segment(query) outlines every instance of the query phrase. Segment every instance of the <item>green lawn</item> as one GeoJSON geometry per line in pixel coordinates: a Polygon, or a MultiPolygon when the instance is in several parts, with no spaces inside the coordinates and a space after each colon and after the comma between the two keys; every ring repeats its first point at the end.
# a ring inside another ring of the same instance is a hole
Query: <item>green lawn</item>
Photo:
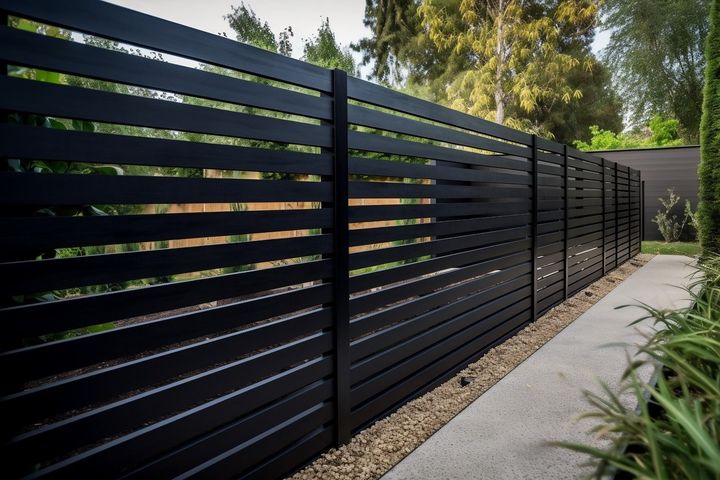
{"type": "Polygon", "coordinates": [[[677,242],[667,243],[660,241],[643,241],[641,249],[642,253],[657,254],[694,256],[700,254],[700,247],[698,243],[692,242],[677,242]]]}

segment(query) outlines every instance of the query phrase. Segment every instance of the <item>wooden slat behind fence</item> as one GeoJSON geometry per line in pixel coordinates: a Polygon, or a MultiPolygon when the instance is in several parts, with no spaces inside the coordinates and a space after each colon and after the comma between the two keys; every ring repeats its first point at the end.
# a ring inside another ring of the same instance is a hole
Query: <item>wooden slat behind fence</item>
{"type": "Polygon", "coordinates": [[[0,154],[8,168],[0,173],[2,316],[1,365],[5,374],[0,400],[4,428],[2,452],[8,477],[275,478],[287,474],[446,379],[534,319],[640,251],[640,173],[556,143],[395,92],[367,82],[109,4],[87,0],[60,5],[52,1],[0,0],[8,22],[0,27],[0,60],[9,67],[0,80],[0,109],[8,114],[0,127],[0,154]],[[17,18],[62,28],[34,33],[17,28],[17,18]],[[148,52],[163,53],[186,59],[179,63],[148,52]]]}

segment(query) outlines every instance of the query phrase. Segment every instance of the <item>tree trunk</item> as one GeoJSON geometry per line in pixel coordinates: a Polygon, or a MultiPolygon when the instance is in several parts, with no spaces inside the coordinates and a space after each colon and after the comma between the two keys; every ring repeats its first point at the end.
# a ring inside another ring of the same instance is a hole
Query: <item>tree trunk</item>
{"type": "Polygon", "coordinates": [[[494,96],[496,107],[496,112],[495,121],[500,124],[503,124],[505,119],[505,97],[502,86],[502,77],[505,66],[504,49],[504,10],[505,8],[504,1],[501,0],[498,5],[498,9],[496,18],[497,34],[495,52],[497,59],[497,63],[495,77],[495,87],[494,96]]]}

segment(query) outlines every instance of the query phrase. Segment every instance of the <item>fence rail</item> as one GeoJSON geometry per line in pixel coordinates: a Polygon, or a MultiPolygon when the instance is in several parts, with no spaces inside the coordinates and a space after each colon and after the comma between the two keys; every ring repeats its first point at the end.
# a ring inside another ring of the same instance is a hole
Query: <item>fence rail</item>
{"type": "Polygon", "coordinates": [[[0,172],[2,316],[1,364],[5,374],[0,400],[4,429],[2,452],[8,477],[51,478],[280,477],[296,469],[409,400],[442,383],[493,346],[640,251],[640,172],[592,155],[347,76],[109,4],[94,1],[0,0],[0,61],[7,66],[0,78],[0,154],[7,171],[0,172]],[[193,213],[167,213],[167,204],[194,205],[193,213]],[[194,247],[172,247],[164,241],[200,238],[194,247]],[[303,202],[304,208],[284,210],[281,202],[303,202]]]}

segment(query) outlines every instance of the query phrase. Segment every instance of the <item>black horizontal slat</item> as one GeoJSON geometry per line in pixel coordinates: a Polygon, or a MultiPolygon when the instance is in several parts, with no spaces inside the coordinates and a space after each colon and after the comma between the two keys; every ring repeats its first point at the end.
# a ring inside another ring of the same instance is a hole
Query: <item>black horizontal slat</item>
{"type": "Polygon", "coordinates": [[[204,203],[305,201],[328,201],[331,197],[332,184],[326,182],[315,182],[272,180],[255,180],[138,176],[119,176],[67,174],[13,173],[0,173],[0,206],[32,206],[101,204],[204,203]]]}
{"type": "Polygon", "coordinates": [[[136,96],[8,77],[0,77],[0,108],[6,110],[109,123],[131,125],[161,129],[180,130],[190,132],[325,147],[332,146],[331,131],[329,127],[211,108],[172,101],[154,99],[136,96]]]}
{"type": "MultiPolygon", "coordinates": [[[[106,368],[89,372],[36,387],[0,398],[0,404],[9,412],[13,412],[7,423],[8,431],[39,422],[49,417],[116,399],[120,395],[131,391],[159,385],[193,370],[212,369],[165,385],[144,395],[153,395],[169,389],[175,391],[188,385],[209,384],[233,371],[236,378],[229,384],[237,389],[245,378],[250,382],[282,370],[288,365],[292,365],[310,358],[309,353],[327,351],[331,346],[331,336],[327,334],[318,334],[265,350],[255,355],[226,363],[238,356],[231,352],[243,338],[244,332],[237,332],[206,340],[190,345],[166,351],[106,368]],[[225,365],[216,367],[220,362],[225,365]]],[[[306,321],[310,324],[329,321],[332,313],[328,308],[290,317],[283,322],[299,322],[306,321]]]]}
{"type": "MultiPolygon", "coordinates": [[[[458,148],[452,148],[400,139],[386,136],[350,130],[348,138],[349,148],[357,150],[369,151],[439,160],[479,166],[487,166],[493,155],[483,155],[458,148]]],[[[502,159],[498,159],[498,168],[525,171],[530,171],[529,162],[502,157],[502,159]]],[[[508,148],[504,148],[502,153],[507,153],[508,148]]]]}
{"type": "MultiPolygon", "coordinates": [[[[11,249],[15,252],[41,252],[55,248],[94,245],[108,245],[139,242],[204,237],[323,228],[332,226],[332,211],[328,209],[301,209],[293,210],[159,214],[149,214],[114,216],[73,216],[13,217],[0,219],[0,230],[4,232],[0,239],[0,250],[11,249]]],[[[0,253],[0,259],[10,252],[0,253]]]]}
{"type": "Polygon", "coordinates": [[[350,254],[350,266],[351,270],[357,269],[373,265],[388,263],[393,261],[430,255],[438,255],[464,249],[469,249],[496,243],[525,238],[530,231],[529,226],[511,229],[501,229],[493,231],[417,243],[385,248],[378,248],[367,251],[350,254]]]}
{"type": "Polygon", "coordinates": [[[229,266],[249,264],[265,261],[329,253],[333,247],[331,235],[315,235],[311,236],[188,247],[50,259],[10,262],[0,264],[0,276],[17,279],[5,289],[10,294],[32,293],[60,289],[205,270],[229,266]]]}
{"type": "Polygon", "coordinates": [[[0,42],[4,47],[0,52],[0,58],[10,64],[48,70],[177,93],[214,100],[330,120],[332,115],[330,98],[313,96],[187,67],[78,43],[26,32],[3,26],[0,30],[0,42]]]}
{"type": "MultiPolygon", "coordinates": [[[[458,285],[448,286],[420,297],[411,299],[398,305],[394,305],[377,312],[372,312],[356,319],[351,322],[351,339],[380,329],[389,325],[423,313],[429,310],[448,303],[463,296],[468,295],[495,284],[522,276],[530,273],[530,266],[527,262],[519,265],[498,271],[493,271],[464,282],[458,285]]],[[[450,285],[449,281],[446,285],[450,285]]]]}
{"type": "MultiPolygon", "coordinates": [[[[241,369],[237,364],[232,367],[224,366],[187,379],[180,380],[164,386],[40,428],[15,437],[6,453],[30,458],[33,454],[48,457],[92,443],[117,432],[135,428],[171,412],[190,408],[200,402],[226,392],[229,385],[243,386],[258,380],[261,371],[257,369],[247,369],[247,365],[258,364],[257,359],[248,358],[241,361],[241,369]]],[[[267,347],[269,343],[278,344],[331,326],[331,315],[328,311],[258,326],[225,337],[224,341],[216,341],[213,345],[215,349],[222,349],[226,359],[233,359],[267,347]]],[[[305,357],[324,353],[316,340],[311,339],[303,344],[305,357]]],[[[273,363],[271,357],[264,356],[264,372],[273,365],[282,369],[283,364],[273,363]]],[[[212,351],[216,359],[224,357],[216,351],[212,351]]],[[[189,369],[197,369],[199,365],[193,364],[189,369]]]]}
{"type": "MultiPolygon", "coordinates": [[[[329,397],[333,386],[331,381],[320,381],[312,384],[278,402],[222,428],[171,452],[123,477],[128,480],[144,478],[175,477],[214,457],[219,453],[227,451],[251,438],[262,434],[271,425],[283,423],[329,397]]],[[[329,446],[329,441],[314,449],[313,453],[317,453],[325,447],[329,446]]],[[[288,472],[292,467],[283,466],[279,466],[279,472],[288,472]]],[[[282,453],[280,458],[284,458],[288,448],[278,448],[282,453]]],[[[311,452],[302,457],[303,460],[312,456],[311,452]]],[[[277,458],[273,458],[270,462],[277,462],[277,458]]],[[[274,476],[262,478],[277,478],[274,476]]],[[[263,471],[261,466],[257,470],[263,471]]],[[[241,478],[247,478],[246,474],[241,478]]]]}
{"type": "Polygon", "coordinates": [[[20,339],[35,337],[43,334],[64,331],[92,325],[102,322],[111,322],[140,315],[154,313],[222,299],[250,294],[276,288],[329,278],[332,272],[330,259],[290,265],[169,283],[102,294],[88,295],[1,309],[0,313],[6,328],[3,343],[18,343],[20,339]],[[102,312],[102,318],[98,317],[97,312],[102,312]]]}
{"type": "MultiPolygon", "coordinates": [[[[436,274],[412,280],[369,293],[353,297],[350,301],[350,311],[353,316],[365,312],[372,312],[381,307],[389,305],[402,300],[430,293],[452,284],[475,278],[499,270],[511,269],[515,267],[530,270],[530,252],[526,251],[461,267],[451,267],[445,271],[441,271],[436,274]]],[[[351,324],[351,333],[353,337],[369,332],[354,321],[351,324]]],[[[382,316],[382,311],[377,314],[382,316]]],[[[408,310],[413,309],[409,305],[408,310]]]]}
{"type": "Polygon", "coordinates": [[[507,187],[487,186],[429,185],[401,183],[355,181],[349,183],[349,198],[387,198],[391,197],[412,198],[488,198],[492,199],[507,198],[530,198],[531,191],[527,186],[507,187]]]}
{"type": "Polygon", "coordinates": [[[476,323],[473,330],[483,327],[487,329],[494,325],[496,326],[472,339],[470,329],[464,337],[468,340],[463,346],[451,350],[448,355],[429,364],[427,368],[421,370],[388,390],[378,397],[352,412],[352,424],[357,428],[364,425],[382,413],[390,410],[403,400],[422,390],[423,386],[433,383],[435,378],[452,371],[466,367],[468,359],[473,358],[475,354],[513,330],[529,320],[529,310],[521,311],[522,307],[529,308],[529,299],[525,302],[518,303],[489,317],[483,322],[476,323]]]}
{"type": "Polygon", "coordinates": [[[315,154],[284,150],[277,150],[154,138],[42,128],[13,124],[0,124],[0,155],[11,158],[48,160],[127,165],[149,165],[163,167],[175,167],[291,173],[312,173],[326,176],[332,172],[331,157],[326,154],[315,154]]]}
{"type": "Polygon", "coordinates": [[[205,32],[118,6],[99,3],[94,0],[76,0],[62,10],[54,0],[38,0],[31,2],[20,0],[2,0],[0,7],[9,13],[70,29],[148,48],[211,64],[328,92],[332,89],[331,72],[323,68],[205,32]]]}
{"type": "Polygon", "coordinates": [[[469,250],[415,263],[375,272],[356,276],[350,278],[350,291],[353,293],[370,289],[382,285],[390,284],[447,268],[463,266],[489,259],[494,257],[518,253],[530,246],[530,240],[528,239],[469,250]]]}
{"type": "Polygon", "coordinates": [[[527,145],[531,143],[531,135],[514,129],[445,107],[398,92],[394,91],[360,79],[348,77],[348,97],[370,104],[392,109],[409,114],[461,128],[482,133],[504,139],[527,145]]]}
{"type": "Polygon", "coordinates": [[[153,349],[209,334],[241,327],[264,319],[323,304],[331,301],[332,284],[325,284],[234,303],[118,328],[101,332],[9,351],[0,354],[0,366],[13,371],[8,375],[15,379],[34,379],[116,358],[122,358],[153,349]]]}
{"type": "Polygon", "coordinates": [[[129,471],[167,451],[172,446],[179,446],[198,435],[237,419],[238,415],[265,404],[268,398],[277,398],[317,380],[319,375],[326,375],[330,374],[331,358],[320,358],[291,369],[252,385],[223,396],[187,411],[182,412],[82,453],[48,467],[35,473],[36,476],[49,475],[77,478],[88,472],[108,472],[121,473],[129,471]]]}
{"type": "Polygon", "coordinates": [[[354,386],[352,390],[353,404],[358,405],[399,382],[404,378],[422,369],[466,342],[468,338],[472,338],[498,325],[487,319],[500,310],[516,311],[529,303],[525,300],[530,294],[529,286],[479,306],[474,307],[399,344],[386,348],[377,354],[353,365],[351,369],[351,381],[354,386]]]}
{"type": "MultiPolygon", "coordinates": [[[[380,352],[380,360],[371,359],[369,364],[363,361],[358,364],[363,366],[353,371],[351,379],[355,383],[381,370],[383,366],[390,365],[397,362],[386,360],[384,355],[393,345],[410,338],[468,311],[475,309],[480,305],[498,300],[498,304],[503,304],[502,299],[512,292],[531,284],[531,276],[526,274],[515,278],[499,285],[493,285],[497,280],[491,282],[485,281],[485,286],[492,285],[483,290],[482,282],[472,282],[472,285],[464,286],[466,291],[473,287],[477,289],[466,296],[454,299],[450,298],[446,300],[447,304],[428,312],[394,324],[385,329],[374,332],[352,343],[350,352],[352,361],[356,362],[361,359],[380,352]]],[[[455,288],[456,292],[464,294],[463,289],[455,288]]]]}
{"type": "Polygon", "coordinates": [[[335,428],[331,426],[313,432],[305,437],[294,445],[283,450],[281,454],[271,458],[258,467],[250,471],[243,475],[243,479],[250,480],[264,480],[270,478],[279,478],[288,472],[294,471],[307,463],[307,460],[317,457],[321,452],[329,448],[333,444],[335,433],[335,428]]]}
{"type": "Polygon", "coordinates": [[[478,218],[463,220],[452,220],[419,224],[388,227],[364,228],[350,230],[350,245],[353,246],[429,236],[458,234],[527,225],[530,218],[530,214],[520,214],[504,216],[478,218]]]}
{"type": "MultiPolygon", "coordinates": [[[[466,182],[471,181],[485,183],[500,183],[530,185],[531,177],[525,173],[499,172],[487,169],[484,167],[496,167],[503,164],[503,160],[490,157],[485,166],[472,168],[464,168],[459,164],[455,166],[442,166],[402,162],[396,161],[356,157],[350,157],[348,165],[350,174],[386,177],[413,178],[422,178],[442,180],[454,180],[466,182]]],[[[478,156],[479,161],[483,160],[485,156],[478,156]]]]}
{"type": "Polygon", "coordinates": [[[383,112],[356,105],[348,105],[348,122],[354,124],[422,138],[440,141],[444,143],[451,143],[474,148],[527,157],[531,155],[528,147],[520,147],[484,137],[404,117],[400,117],[383,112]]]}
{"type": "Polygon", "coordinates": [[[260,435],[246,442],[218,455],[214,458],[186,472],[178,478],[202,478],[206,479],[231,478],[238,472],[245,472],[255,464],[283,450],[291,444],[316,431],[331,419],[333,411],[332,402],[328,402],[323,404],[319,404],[296,416],[267,430],[260,435]]]}
{"type": "Polygon", "coordinates": [[[483,202],[413,205],[349,206],[349,219],[351,223],[412,218],[453,217],[491,215],[506,215],[527,213],[531,206],[531,201],[522,200],[513,202],[483,202]]]}

